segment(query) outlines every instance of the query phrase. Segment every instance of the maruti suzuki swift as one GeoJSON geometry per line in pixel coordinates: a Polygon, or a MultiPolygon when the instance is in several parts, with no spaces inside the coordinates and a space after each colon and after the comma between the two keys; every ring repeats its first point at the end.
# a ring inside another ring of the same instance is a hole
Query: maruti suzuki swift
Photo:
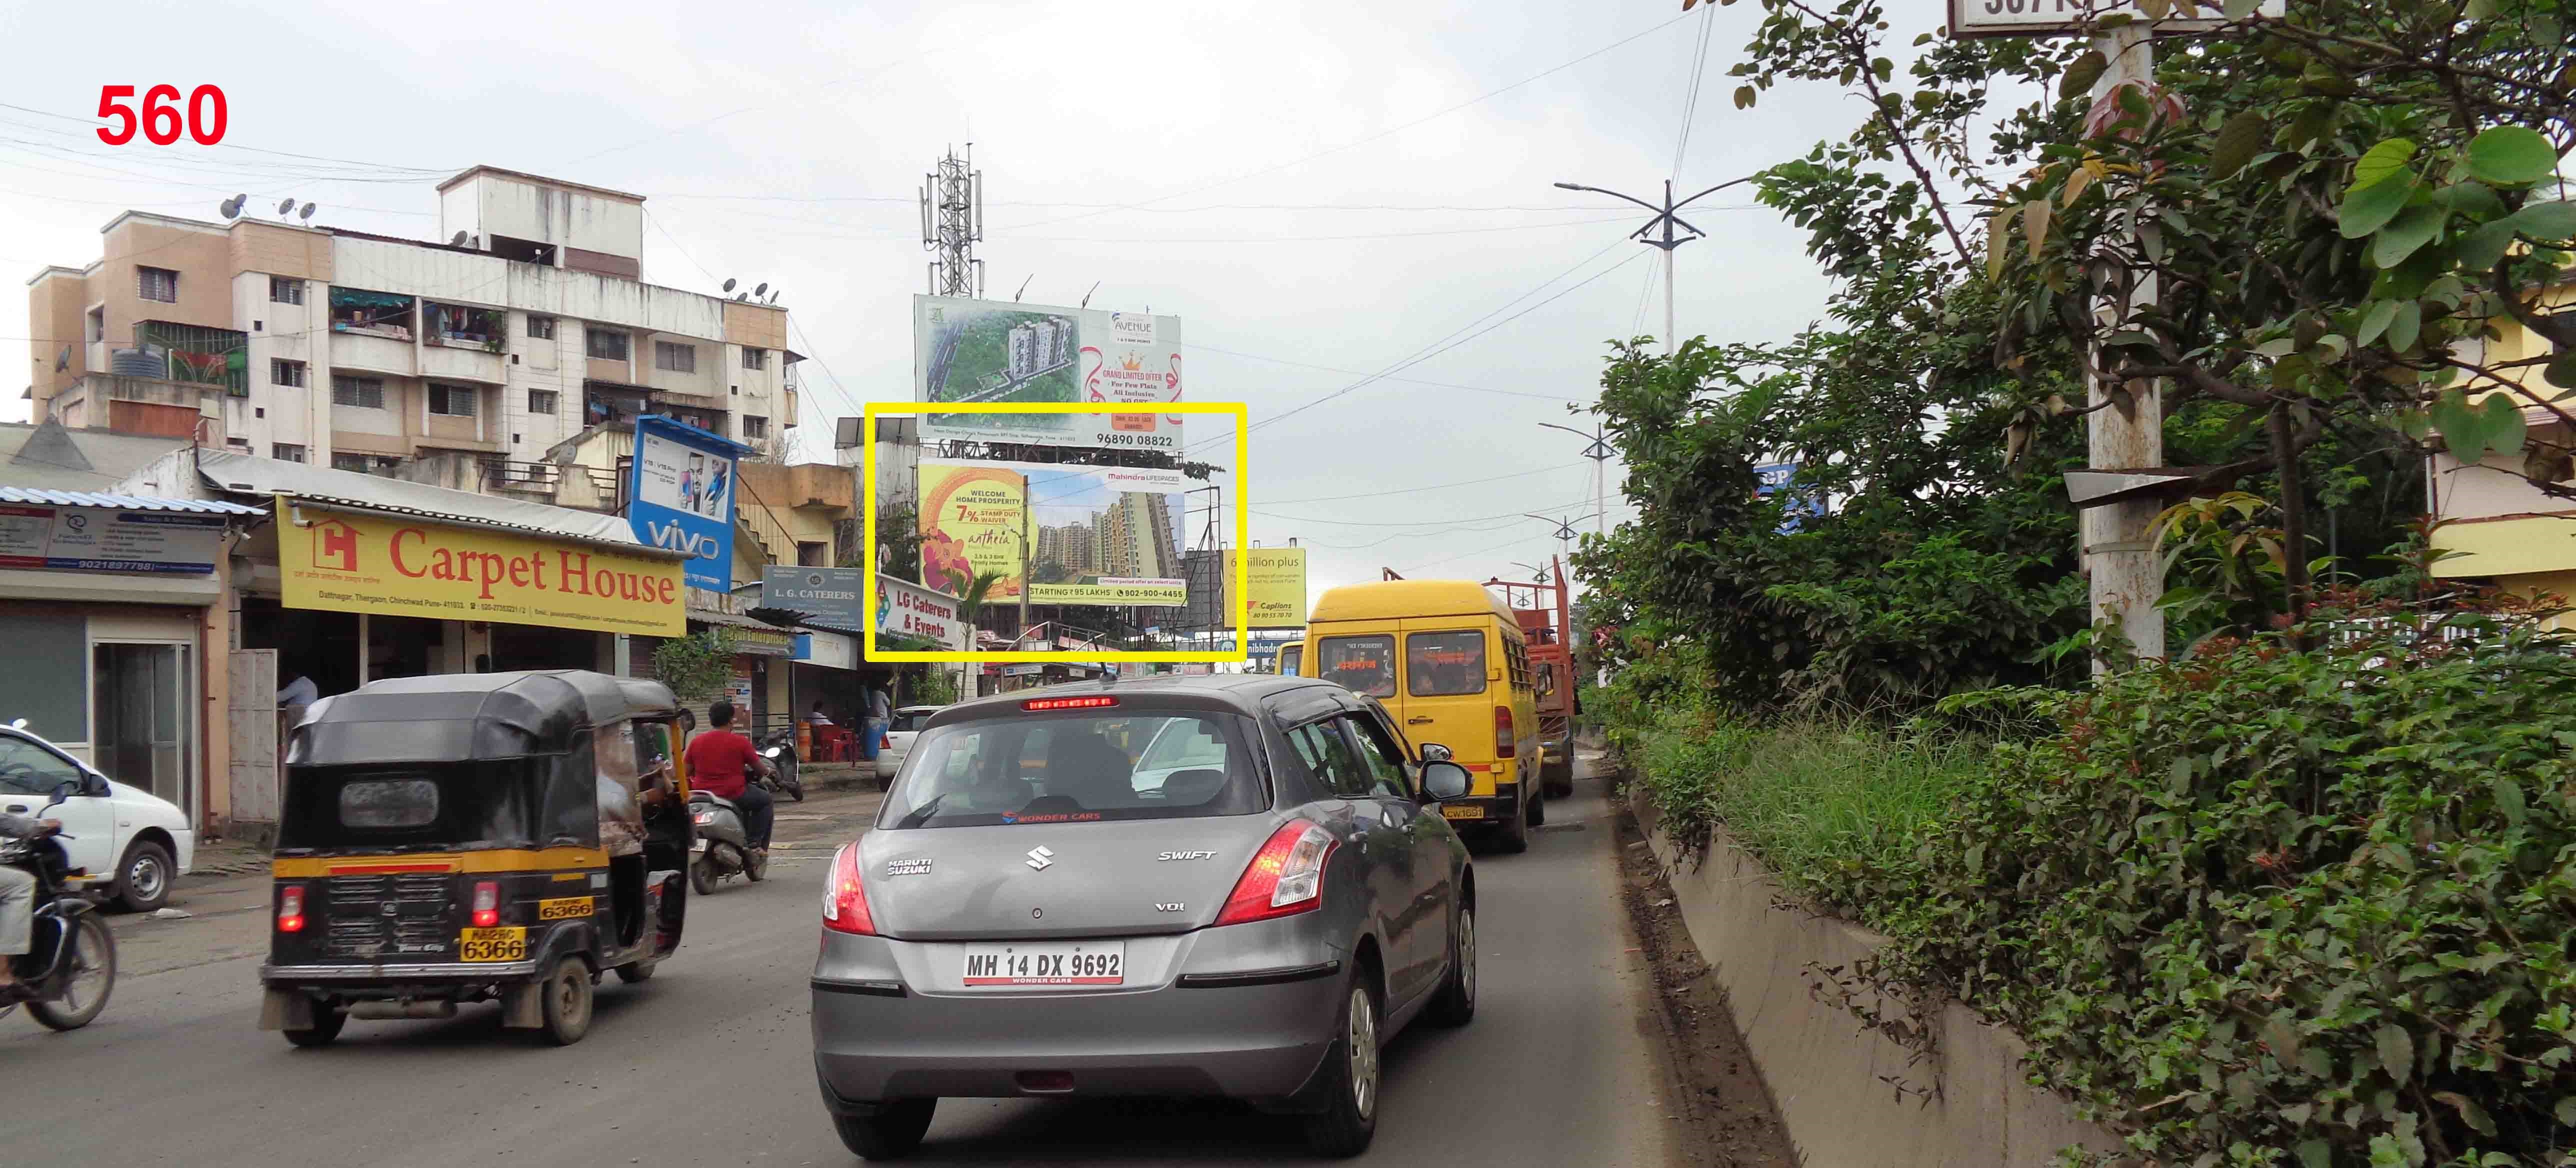
{"type": "Polygon", "coordinates": [[[821,1095],[847,1147],[864,1158],[899,1158],[920,1145],[940,1097],[1226,1096],[1302,1117],[1316,1152],[1347,1157],[1367,1148],[1378,1120],[1381,1045],[1416,1018],[1463,1026],[1476,1009],[1475,882],[1467,852],[1437,804],[1467,795],[1470,777],[1435,743],[1413,751],[1377,702],[1316,678],[1231,675],[1073,684],[972,701],[939,710],[920,731],[872,830],[836,852],[825,887],[812,1019],[821,1095]]]}

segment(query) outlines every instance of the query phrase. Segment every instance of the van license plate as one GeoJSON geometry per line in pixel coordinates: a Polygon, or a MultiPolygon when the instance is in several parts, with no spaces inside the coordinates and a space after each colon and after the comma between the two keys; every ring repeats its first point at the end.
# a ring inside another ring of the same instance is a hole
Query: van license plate
{"type": "Polygon", "coordinates": [[[1123,942],[1102,943],[970,946],[965,950],[961,980],[965,986],[1114,986],[1123,984],[1123,942]]]}
{"type": "Polygon", "coordinates": [[[1444,817],[1453,820],[1478,820],[1486,818],[1486,809],[1479,805],[1466,805],[1444,804],[1441,809],[1444,817]]]}
{"type": "Polygon", "coordinates": [[[525,927],[501,927],[497,928],[466,928],[459,933],[459,960],[465,962],[503,962],[525,960],[525,927]]]}

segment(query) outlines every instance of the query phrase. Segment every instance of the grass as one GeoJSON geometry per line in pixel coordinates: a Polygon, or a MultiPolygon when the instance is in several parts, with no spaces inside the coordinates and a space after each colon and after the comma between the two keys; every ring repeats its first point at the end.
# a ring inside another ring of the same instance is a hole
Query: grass
{"type": "Polygon", "coordinates": [[[1955,797],[1982,771],[1986,751],[1974,741],[1899,737],[1863,720],[1813,720],[1754,727],[1700,717],[1665,717],[1636,736],[1638,772],[1672,836],[1692,850],[1706,847],[1712,826],[1720,826],[1814,904],[1866,921],[1872,905],[1849,903],[1839,890],[1853,888],[1852,875],[1899,865],[1937,831],[1955,797]]]}

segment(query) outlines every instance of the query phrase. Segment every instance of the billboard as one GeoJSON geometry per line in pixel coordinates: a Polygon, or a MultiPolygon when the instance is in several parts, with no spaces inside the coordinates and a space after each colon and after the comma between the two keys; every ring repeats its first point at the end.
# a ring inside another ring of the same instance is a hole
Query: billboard
{"type": "Polygon", "coordinates": [[[226,516],[215,514],[106,509],[92,507],[0,504],[0,568],[45,569],[195,575],[211,575],[222,552],[226,516]]]}
{"type": "Polygon", "coordinates": [[[732,589],[733,490],[735,458],[749,449],[713,433],[654,414],[635,418],[636,443],[627,489],[627,514],[638,542],[691,554],[685,566],[688,586],[724,592],[732,589]]]}
{"type": "Polygon", "coordinates": [[[1786,463],[1759,465],[1753,468],[1757,478],[1757,498],[1768,498],[1775,495],[1788,494],[1784,501],[1784,517],[1778,532],[1784,534],[1801,531],[1802,519],[1828,514],[1822,497],[1811,490],[1791,493],[1790,488],[1799,466],[1795,461],[1786,463]]]}
{"type": "Polygon", "coordinates": [[[682,565],[670,560],[515,534],[366,514],[312,511],[300,526],[281,497],[276,525],[282,602],[286,607],[426,618],[535,625],[618,633],[680,636],[687,630],[682,565]]]}
{"type": "MultiPolygon", "coordinates": [[[[1248,625],[1252,628],[1302,628],[1307,622],[1307,588],[1306,555],[1304,548],[1285,547],[1281,548],[1255,548],[1236,553],[1245,557],[1246,584],[1250,602],[1248,625]]],[[[1223,577],[1228,587],[1229,602],[1227,620],[1231,620],[1231,583],[1234,577],[1230,569],[1223,577]]]]}
{"type": "Polygon", "coordinates": [[[763,569],[762,604],[771,607],[795,610],[832,627],[854,630],[861,628],[863,586],[860,569],[815,566],[769,565],[763,569]]]}
{"type": "MultiPolygon", "coordinates": [[[[1181,324],[1178,317],[954,298],[915,296],[915,396],[921,402],[998,403],[1164,403],[1182,400],[1181,324]]],[[[1179,452],[1182,445],[1182,421],[1178,413],[1086,414],[923,414],[922,440],[998,442],[1179,452]]]]}
{"type": "Polygon", "coordinates": [[[1033,604],[1181,607],[1189,594],[1180,563],[1186,480],[1179,470],[924,459],[920,465],[921,580],[936,590],[962,595],[977,574],[991,572],[1001,576],[986,594],[987,603],[1017,603],[1024,586],[1033,604]]]}

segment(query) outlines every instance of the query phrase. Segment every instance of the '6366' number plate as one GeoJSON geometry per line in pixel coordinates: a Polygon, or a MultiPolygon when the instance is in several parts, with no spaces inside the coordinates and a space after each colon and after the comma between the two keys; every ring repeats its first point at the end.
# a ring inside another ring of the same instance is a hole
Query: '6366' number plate
{"type": "Polygon", "coordinates": [[[463,962],[499,962],[520,961],[526,958],[525,927],[469,928],[461,930],[459,940],[459,960],[463,962]]]}
{"type": "Polygon", "coordinates": [[[1114,986],[1124,984],[1123,942],[1003,945],[979,945],[966,947],[961,981],[965,986],[1114,986]]]}

